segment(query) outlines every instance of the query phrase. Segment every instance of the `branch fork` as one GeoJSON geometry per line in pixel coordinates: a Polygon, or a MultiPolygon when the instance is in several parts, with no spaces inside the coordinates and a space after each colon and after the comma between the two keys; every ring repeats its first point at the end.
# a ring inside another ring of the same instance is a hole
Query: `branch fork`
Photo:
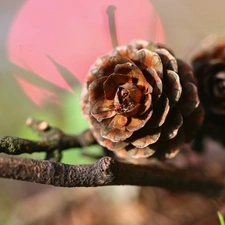
{"type": "MultiPolygon", "coordinates": [[[[103,157],[92,164],[76,165],[70,165],[50,160],[39,160],[28,158],[10,157],[0,156],[0,177],[5,178],[32,182],[63,187],[92,187],[114,185],[126,185],[153,186],[170,189],[177,191],[188,191],[197,193],[212,197],[224,195],[225,186],[224,177],[224,172],[215,176],[204,175],[204,168],[198,169],[180,169],[168,164],[151,160],[146,164],[136,164],[123,161],[107,156],[103,157]]],[[[0,139],[0,152],[10,155],[18,155],[23,153],[44,152],[48,154],[55,150],[60,152],[69,148],[97,144],[89,129],[79,135],[70,135],[64,134],[60,129],[52,127],[45,121],[39,121],[29,117],[27,124],[29,126],[42,137],[42,140],[36,141],[7,136],[0,139]]]]}

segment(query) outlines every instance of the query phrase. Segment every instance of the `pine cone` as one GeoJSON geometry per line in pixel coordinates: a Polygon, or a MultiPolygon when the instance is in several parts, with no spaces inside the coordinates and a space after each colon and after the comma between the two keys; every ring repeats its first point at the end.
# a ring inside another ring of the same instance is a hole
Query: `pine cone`
{"type": "MultiPolygon", "coordinates": [[[[225,140],[224,136],[225,130],[225,39],[218,36],[212,35],[204,40],[199,47],[193,54],[191,59],[194,72],[198,82],[199,90],[199,96],[202,103],[205,109],[205,118],[199,136],[209,136],[214,139],[221,142],[225,145],[225,140]]],[[[201,150],[202,146],[198,146],[196,150],[201,150]]]]}
{"type": "Polygon", "coordinates": [[[109,55],[99,58],[90,69],[83,89],[82,100],[82,109],[84,116],[88,118],[90,122],[91,128],[96,139],[101,145],[119,154],[125,151],[131,156],[135,158],[153,156],[161,159],[174,157],[180,149],[183,143],[190,141],[195,134],[202,121],[202,109],[199,104],[198,93],[195,80],[191,68],[184,62],[174,57],[172,51],[161,44],[155,44],[142,40],[137,40],[125,46],[120,46],[114,49],[109,55]]]}

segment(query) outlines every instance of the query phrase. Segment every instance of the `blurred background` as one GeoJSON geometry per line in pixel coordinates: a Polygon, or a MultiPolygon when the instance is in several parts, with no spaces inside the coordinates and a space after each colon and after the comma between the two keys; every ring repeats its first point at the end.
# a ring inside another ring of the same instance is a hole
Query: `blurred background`
{"type": "MultiPolygon", "coordinates": [[[[128,43],[134,39],[143,39],[166,43],[175,53],[178,57],[188,60],[190,54],[203,38],[213,33],[223,33],[225,25],[223,17],[225,6],[225,0],[206,1],[181,0],[121,0],[94,1],[88,0],[79,1],[71,0],[0,0],[0,97],[1,106],[0,115],[0,137],[8,135],[32,139],[39,139],[25,125],[26,119],[30,116],[48,121],[51,125],[59,127],[67,133],[78,133],[88,127],[87,121],[81,115],[79,102],[82,83],[89,68],[96,58],[110,51],[112,47],[106,10],[109,5],[116,5],[115,20],[119,45],[128,43]]],[[[219,208],[222,213],[221,202],[190,194],[175,193],[155,188],[125,187],[77,188],[69,189],[9,180],[0,179],[0,225],[73,224],[87,225],[100,224],[168,225],[185,224],[219,224],[217,213],[219,208]]],[[[82,152],[88,152],[94,154],[102,154],[99,148],[87,148],[85,149],[71,149],[64,152],[62,162],[72,164],[91,163],[93,159],[82,156],[82,152]]],[[[23,155],[23,156],[43,159],[44,154],[23,155]]],[[[211,143],[212,148],[221,149],[215,143],[211,143]]],[[[206,161],[212,156],[207,154],[206,161]]]]}

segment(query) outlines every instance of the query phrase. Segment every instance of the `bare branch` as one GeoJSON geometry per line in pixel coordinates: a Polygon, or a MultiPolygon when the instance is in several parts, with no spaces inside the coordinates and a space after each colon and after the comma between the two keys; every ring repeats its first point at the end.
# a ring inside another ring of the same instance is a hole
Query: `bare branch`
{"type": "Polygon", "coordinates": [[[50,126],[48,122],[46,121],[41,121],[30,117],[30,118],[27,119],[26,124],[28,126],[44,140],[53,141],[55,145],[54,147],[56,148],[63,149],[67,149],[73,147],[79,147],[88,146],[96,143],[96,141],[89,129],[87,130],[82,133],[78,135],[69,135],[65,134],[60,128],[50,126]]]}
{"type": "MultiPolygon", "coordinates": [[[[153,186],[172,189],[179,191],[190,191],[200,193],[206,195],[215,196],[224,192],[225,185],[221,174],[216,177],[212,176],[206,176],[202,171],[195,169],[179,169],[164,163],[154,163],[150,160],[147,165],[139,164],[138,165],[121,162],[108,157],[104,157],[92,164],[84,165],[69,165],[61,163],[57,163],[50,160],[39,160],[24,158],[4,157],[0,157],[0,177],[45,184],[64,187],[85,187],[115,185],[126,185],[153,186]]],[[[96,142],[91,132],[88,130],[79,135],[69,135],[65,134],[59,129],[51,126],[45,121],[39,121],[29,117],[26,124],[43,138],[39,141],[33,141],[16,137],[3,137],[0,141],[0,151],[7,154],[16,155],[24,153],[43,152],[47,152],[47,158],[57,159],[55,161],[60,160],[61,155],[61,151],[73,147],[81,147],[87,145],[95,144],[96,142]],[[57,157],[53,156],[55,152],[59,154],[57,157]]]]}
{"type": "Polygon", "coordinates": [[[207,176],[197,169],[193,170],[185,170],[176,168],[162,163],[143,165],[130,164],[116,161],[109,157],[104,157],[92,164],[82,165],[70,165],[44,160],[37,160],[25,158],[4,157],[0,157],[0,177],[39,183],[63,187],[91,187],[113,185],[128,185],[153,186],[172,189],[178,191],[189,191],[198,193],[209,196],[217,196],[224,192],[225,185],[222,177],[215,177],[207,176]]]}
{"type": "MultiPolygon", "coordinates": [[[[61,151],[71,148],[77,147],[81,147],[91,145],[97,143],[89,129],[78,135],[70,135],[66,134],[58,128],[50,126],[47,121],[42,121],[36,120],[32,118],[28,118],[26,124],[31,127],[33,131],[43,138],[39,141],[34,141],[20,138],[16,137],[6,136],[0,139],[0,152],[12,155],[18,155],[24,153],[28,153],[30,154],[36,152],[47,152],[47,159],[49,159],[55,154],[61,154],[61,151]]],[[[59,161],[61,157],[59,156],[58,160],[54,161],[59,161]]]]}
{"type": "Polygon", "coordinates": [[[69,165],[61,163],[58,163],[47,160],[38,160],[25,158],[7,157],[0,157],[0,177],[32,182],[64,187],[82,187],[101,186],[105,184],[111,184],[114,178],[116,167],[113,160],[111,158],[105,157],[93,164],[79,165],[69,165]]]}

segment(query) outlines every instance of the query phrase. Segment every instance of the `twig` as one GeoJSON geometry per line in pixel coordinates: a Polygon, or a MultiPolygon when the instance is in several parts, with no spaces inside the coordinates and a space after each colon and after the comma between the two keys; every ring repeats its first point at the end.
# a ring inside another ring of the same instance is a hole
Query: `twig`
{"type": "Polygon", "coordinates": [[[25,158],[4,157],[0,157],[0,177],[45,184],[63,187],[91,187],[113,185],[128,185],[153,186],[172,189],[178,191],[189,191],[198,193],[209,196],[217,196],[224,192],[225,185],[223,179],[220,177],[213,177],[207,176],[198,170],[186,170],[175,168],[171,166],[163,164],[135,165],[116,161],[109,157],[104,157],[92,164],[82,165],[70,165],[44,160],[37,160],[25,158]]]}
{"type": "MultiPolygon", "coordinates": [[[[223,181],[223,175],[215,177],[207,176],[199,170],[187,170],[175,168],[164,163],[152,164],[152,160],[146,165],[138,165],[126,163],[114,160],[110,157],[104,157],[92,164],[84,165],[69,165],[61,163],[57,163],[50,160],[39,160],[24,158],[4,157],[0,157],[0,177],[19,180],[65,187],[85,187],[115,185],[126,185],[153,186],[172,189],[179,191],[190,191],[212,196],[220,195],[224,191],[225,185],[223,181]]],[[[7,154],[16,155],[24,153],[43,152],[47,152],[47,158],[60,160],[61,155],[61,151],[73,147],[81,147],[87,145],[91,145],[97,143],[89,130],[85,131],[80,135],[69,135],[65,134],[59,129],[51,126],[45,121],[41,121],[29,118],[26,123],[37,133],[41,136],[43,140],[37,141],[33,141],[16,137],[3,137],[0,141],[0,151],[7,154]]]]}
{"type": "Polygon", "coordinates": [[[108,22],[110,34],[112,45],[113,48],[117,47],[118,45],[117,35],[116,28],[115,15],[114,15],[116,8],[114,5],[109,5],[106,11],[106,12],[108,16],[108,22]]]}
{"type": "Polygon", "coordinates": [[[34,141],[10,136],[6,136],[0,139],[0,152],[12,155],[18,155],[24,153],[45,152],[47,153],[47,158],[56,161],[60,161],[61,155],[57,159],[57,154],[61,154],[61,151],[71,148],[78,147],[88,146],[97,143],[89,129],[78,135],[70,135],[66,134],[58,128],[50,126],[47,121],[40,121],[33,118],[29,118],[26,122],[27,126],[31,127],[34,132],[41,136],[43,140],[38,141],[34,141]],[[54,159],[55,156],[55,160],[54,159]]]}

